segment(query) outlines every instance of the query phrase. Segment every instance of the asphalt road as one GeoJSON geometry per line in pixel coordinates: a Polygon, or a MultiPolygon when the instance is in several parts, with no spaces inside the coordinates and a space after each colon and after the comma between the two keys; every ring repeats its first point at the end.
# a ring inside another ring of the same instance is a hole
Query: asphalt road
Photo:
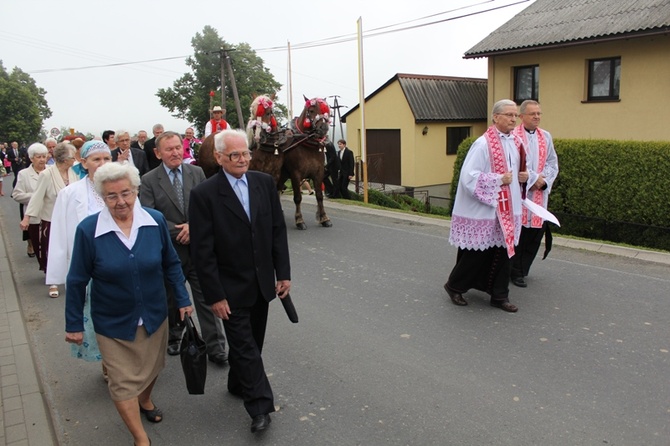
{"type": "MultiPolygon", "coordinates": [[[[555,246],[549,258],[534,264],[527,289],[512,288],[510,298],[521,309],[514,315],[489,307],[487,296],[476,291],[465,294],[469,307],[452,306],[442,287],[456,258],[445,228],[326,207],[335,226],[326,230],[313,223],[314,205],[304,206],[309,230],[297,231],[292,224],[293,204],[285,203],[292,259],[293,297],[301,322],[291,325],[278,302],[272,303],[263,359],[279,406],[269,430],[258,436],[249,432],[250,421],[240,401],[225,392],[226,369],[210,365],[205,396],[188,396],[177,357],[169,357],[154,392],[154,401],[166,414],[162,424],[144,423],[155,445],[562,445],[670,445],[670,276],[666,265],[555,246]]],[[[99,366],[71,358],[63,333],[64,298],[49,299],[35,260],[27,258],[18,227],[18,208],[6,192],[0,203],[0,224],[9,233],[8,246],[23,310],[61,445],[106,445],[133,444],[109,398],[99,366]]]]}

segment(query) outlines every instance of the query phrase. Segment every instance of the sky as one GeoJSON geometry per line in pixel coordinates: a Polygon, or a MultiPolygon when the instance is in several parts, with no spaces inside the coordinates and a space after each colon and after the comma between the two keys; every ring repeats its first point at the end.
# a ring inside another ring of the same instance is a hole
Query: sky
{"type": "Polygon", "coordinates": [[[184,59],[193,53],[190,40],[207,25],[212,26],[226,42],[233,45],[247,42],[282,86],[277,100],[288,106],[291,90],[294,110],[301,110],[302,97],[326,97],[331,106],[336,95],[342,115],[359,103],[359,55],[356,37],[359,19],[363,33],[363,90],[366,97],[398,73],[483,78],[487,77],[487,59],[462,59],[465,52],[535,0],[418,0],[393,2],[376,0],[341,0],[337,2],[293,1],[218,2],[163,0],[117,0],[113,2],[98,0],[1,0],[0,59],[7,71],[16,66],[29,73],[39,86],[47,91],[46,98],[53,114],[44,124],[45,129],[65,127],[96,135],[107,129],[126,129],[133,134],[143,128],[151,134],[152,124],[161,123],[168,130],[183,132],[191,123],[172,116],[155,95],[159,88],[168,88],[189,70],[184,59]],[[108,66],[127,62],[144,62],[130,65],[108,66]]]}

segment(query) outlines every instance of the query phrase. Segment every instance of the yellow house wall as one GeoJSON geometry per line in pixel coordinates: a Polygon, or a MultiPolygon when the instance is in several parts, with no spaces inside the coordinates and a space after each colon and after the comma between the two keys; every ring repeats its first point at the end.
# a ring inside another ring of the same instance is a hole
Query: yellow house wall
{"type": "Polygon", "coordinates": [[[670,36],[657,36],[609,42],[581,45],[573,47],[493,57],[489,59],[489,81],[488,98],[489,110],[496,101],[505,98],[513,98],[513,79],[514,67],[539,64],[539,98],[543,113],[541,126],[550,131],[554,137],[561,138],[635,140],[670,140],[670,111],[665,100],[670,97],[670,36]],[[588,59],[621,57],[620,102],[586,102],[588,77],[588,59]]]}
{"type": "MultiPolygon", "coordinates": [[[[399,84],[396,80],[365,103],[366,129],[400,129],[401,159],[401,186],[417,188],[450,183],[453,177],[453,167],[456,155],[446,155],[446,127],[472,127],[471,135],[481,135],[487,126],[485,122],[476,123],[466,122],[415,124],[415,119],[399,84]],[[428,133],[423,136],[422,131],[424,127],[428,127],[428,133]]],[[[361,155],[360,108],[347,116],[347,144],[357,157],[361,155]]]]}

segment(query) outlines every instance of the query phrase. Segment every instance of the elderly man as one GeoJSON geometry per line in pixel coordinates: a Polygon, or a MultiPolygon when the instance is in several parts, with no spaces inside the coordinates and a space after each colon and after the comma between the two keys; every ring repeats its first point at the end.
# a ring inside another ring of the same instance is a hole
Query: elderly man
{"type": "MultiPolygon", "coordinates": [[[[550,133],[545,130],[539,128],[542,113],[540,105],[537,101],[527,100],[520,105],[520,118],[522,122],[513,132],[523,143],[526,153],[526,158],[530,176],[527,198],[542,207],[547,208],[549,194],[559,171],[558,160],[550,133]]],[[[524,208],[522,216],[522,227],[519,242],[512,259],[511,280],[514,285],[521,287],[527,287],[525,279],[540,247],[545,231],[548,227],[542,218],[524,208]]]]}
{"type": "Polygon", "coordinates": [[[156,146],[156,139],[164,132],[164,128],[162,124],[155,124],[152,129],[153,137],[145,142],[143,151],[144,150],[148,163],[150,171],[159,166],[161,162],[156,156],[154,150],[156,146]]]}
{"type": "Polygon", "coordinates": [[[46,164],[47,166],[55,164],[54,155],[54,150],[57,144],[57,140],[52,137],[50,137],[45,140],[44,144],[46,147],[48,151],[47,161],[46,164]]]}
{"type": "Polygon", "coordinates": [[[183,153],[184,163],[193,164],[197,160],[195,159],[194,146],[201,143],[201,141],[195,138],[194,128],[190,127],[185,130],[185,136],[183,140],[183,153]]]}
{"type": "Polygon", "coordinates": [[[128,131],[124,130],[118,130],[116,133],[116,140],[118,147],[111,151],[113,162],[129,162],[137,168],[141,177],[150,170],[144,151],[131,147],[131,139],[128,131]]]}
{"type": "MultiPolygon", "coordinates": [[[[157,158],[161,160],[161,165],[144,176],[140,188],[140,200],[143,206],[158,210],[165,216],[172,241],[181,261],[183,273],[190,285],[203,337],[207,345],[207,352],[209,360],[219,365],[224,365],[227,361],[225,342],[221,320],[215,317],[210,308],[205,302],[190,253],[190,236],[188,214],[190,192],[198,184],[205,180],[205,175],[200,167],[182,163],[183,151],[181,138],[177,133],[168,131],[160,135],[156,140],[157,146],[155,150],[157,158]]],[[[177,355],[179,351],[179,344],[185,327],[180,323],[171,288],[167,286],[168,298],[168,309],[169,334],[167,351],[169,355],[177,355]]]]}
{"type": "Polygon", "coordinates": [[[137,134],[137,138],[136,140],[132,142],[131,147],[139,149],[144,150],[144,146],[148,138],[147,132],[143,130],[139,130],[137,134]]]}
{"type": "Polygon", "coordinates": [[[211,113],[212,117],[206,124],[204,136],[207,137],[212,134],[226,129],[230,127],[223,117],[225,113],[225,109],[220,106],[214,106],[211,113]]]}
{"type": "Polygon", "coordinates": [[[222,169],[216,174],[195,187],[191,192],[189,212],[191,226],[198,229],[191,233],[192,256],[205,299],[216,316],[222,318],[230,349],[229,356],[230,367],[227,384],[229,393],[242,397],[248,414],[252,417],[251,432],[258,432],[267,428],[271,421],[269,414],[275,410],[272,390],[264,368],[261,356],[266,328],[269,304],[275,297],[286,298],[290,289],[290,262],[285,221],[273,178],[262,172],[248,171],[250,156],[246,131],[226,129],[214,135],[215,157],[222,169]]]}
{"type": "Polygon", "coordinates": [[[521,228],[522,198],[522,184],[527,182],[529,175],[526,169],[525,157],[521,150],[521,142],[512,134],[518,117],[516,103],[505,98],[495,104],[492,111],[493,125],[472,144],[462,166],[454,205],[449,242],[458,248],[457,261],[444,288],[455,305],[463,306],[467,304],[462,294],[473,288],[487,293],[491,296],[490,305],[508,312],[516,312],[519,308],[508,301],[511,258],[514,254],[521,228]]]}

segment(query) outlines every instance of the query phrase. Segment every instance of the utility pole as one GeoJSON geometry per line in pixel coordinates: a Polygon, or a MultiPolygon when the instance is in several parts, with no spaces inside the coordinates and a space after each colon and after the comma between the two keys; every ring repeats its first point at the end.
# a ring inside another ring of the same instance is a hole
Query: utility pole
{"type": "MultiPolygon", "coordinates": [[[[333,119],[336,115],[339,122],[340,126],[340,132],[343,139],[344,137],[343,128],[341,118],[341,114],[339,109],[346,106],[339,105],[338,101],[339,95],[337,95],[327,97],[329,98],[334,98],[333,105],[330,107],[334,110],[333,115],[333,119]]],[[[331,141],[335,142],[335,120],[333,120],[332,125],[333,131],[331,141]]]]}
{"type": "Polygon", "coordinates": [[[225,79],[225,55],[224,57],[225,50],[222,46],[219,51],[220,62],[221,76],[221,90],[222,104],[221,106],[225,111],[226,107],[226,95],[225,84],[226,86],[225,79]]]}
{"type": "Polygon", "coordinates": [[[234,100],[238,117],[239,128],[244,129],[244,119],[242,114],[241,105],[240,103],[234,75],[230,58],[228,54],[227,50],[223,50],[224,59],[228,67],[230,79],[231,79],[231,86],[234,98],[234,100]]]}

